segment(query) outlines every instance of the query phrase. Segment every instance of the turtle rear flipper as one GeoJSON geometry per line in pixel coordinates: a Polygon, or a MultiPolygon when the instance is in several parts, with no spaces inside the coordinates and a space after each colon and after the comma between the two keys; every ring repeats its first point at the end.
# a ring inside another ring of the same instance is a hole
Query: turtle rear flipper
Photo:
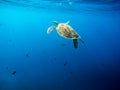
{"type": "Polygon", "coordinates": [[[74,48],[78,48],[78,39],[73,39],[74,48]]]}

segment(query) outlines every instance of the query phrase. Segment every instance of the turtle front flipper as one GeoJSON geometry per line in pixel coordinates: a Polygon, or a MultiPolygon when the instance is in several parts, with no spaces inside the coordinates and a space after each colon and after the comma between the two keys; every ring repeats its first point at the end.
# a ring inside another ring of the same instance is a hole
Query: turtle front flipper
{"type": "Polygon", "coordinates": [[[55,29],[55,26],[52,26],[47,29],[47,34],[51,34],[49,33],[55,29]]]}
{"type": "Polygon", "coordinates": [[[73,39],[74,48],[78,48],[78,39],[73,39]]]}

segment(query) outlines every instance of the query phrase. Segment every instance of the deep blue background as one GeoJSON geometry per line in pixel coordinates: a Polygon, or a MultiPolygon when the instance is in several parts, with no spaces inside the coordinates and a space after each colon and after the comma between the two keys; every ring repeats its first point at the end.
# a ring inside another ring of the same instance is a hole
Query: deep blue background
{"type": "Polygon", "coordinates": [[[59,1],[51,0],[51,2],[43,1],[38,1],[36,5],[34,1],[27,0],[21,1],[1,0],[0,9],[0,90],[120,90],[120,10],[120,6],[119,1],[115,0],[115,1],[106,2],[102,2],[95,0],[88,1],[88,0],[81,2],[78,0],[72,1],[74,0],[63,0],[59,1]],[[79,39],[79,46],[76,50],[73,46],[73,42],[71,40],[60,37],[55,30],[48,34],[47,33],[47,28],[55,24],[51,22],[55,20],[61,22],[66,22],[70,20],[70,24],[81,36],[85,43],[82,43],[79,39]],[[17,72],[14,75],[13,72],[17,72]]]}

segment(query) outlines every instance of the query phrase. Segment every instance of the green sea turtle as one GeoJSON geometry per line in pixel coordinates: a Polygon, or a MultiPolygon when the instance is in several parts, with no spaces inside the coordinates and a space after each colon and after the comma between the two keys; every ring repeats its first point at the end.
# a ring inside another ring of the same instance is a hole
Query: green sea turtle
{"type": "Polygon", "coordinates": [[[57,30],[57,33],[61,36],[65,38],[67,38],[73,40],[74,46],[76,49],[78,46],[78,39],[81,39],[80,35],[72,28],[69,24],[70,21],[68,21],[65,23],[60,23],[56,21],[53,21],[53,23],[57,26],[50,26],[47,30],[48,35],[52,30],[57,30]]]}

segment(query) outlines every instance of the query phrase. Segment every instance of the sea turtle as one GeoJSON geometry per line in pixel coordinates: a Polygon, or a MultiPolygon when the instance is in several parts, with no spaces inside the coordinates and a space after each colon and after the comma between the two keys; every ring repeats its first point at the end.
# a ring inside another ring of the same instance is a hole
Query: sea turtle
{"type": "Polygon", "coordinates": [[[73,40],[74,46],[76,49],[78,46],[78,39],[81,39],[80,35],[72,28],[69,24],[70,21],[68,21],[65,23],[60,23],[56,21],[53,21],[53,23],[57,26],[50,26],[47,30],[47,34],[48,34],[53,30],[57,30],[57,33],[61,36],[65,38],[67,38],[73,40]]]}

